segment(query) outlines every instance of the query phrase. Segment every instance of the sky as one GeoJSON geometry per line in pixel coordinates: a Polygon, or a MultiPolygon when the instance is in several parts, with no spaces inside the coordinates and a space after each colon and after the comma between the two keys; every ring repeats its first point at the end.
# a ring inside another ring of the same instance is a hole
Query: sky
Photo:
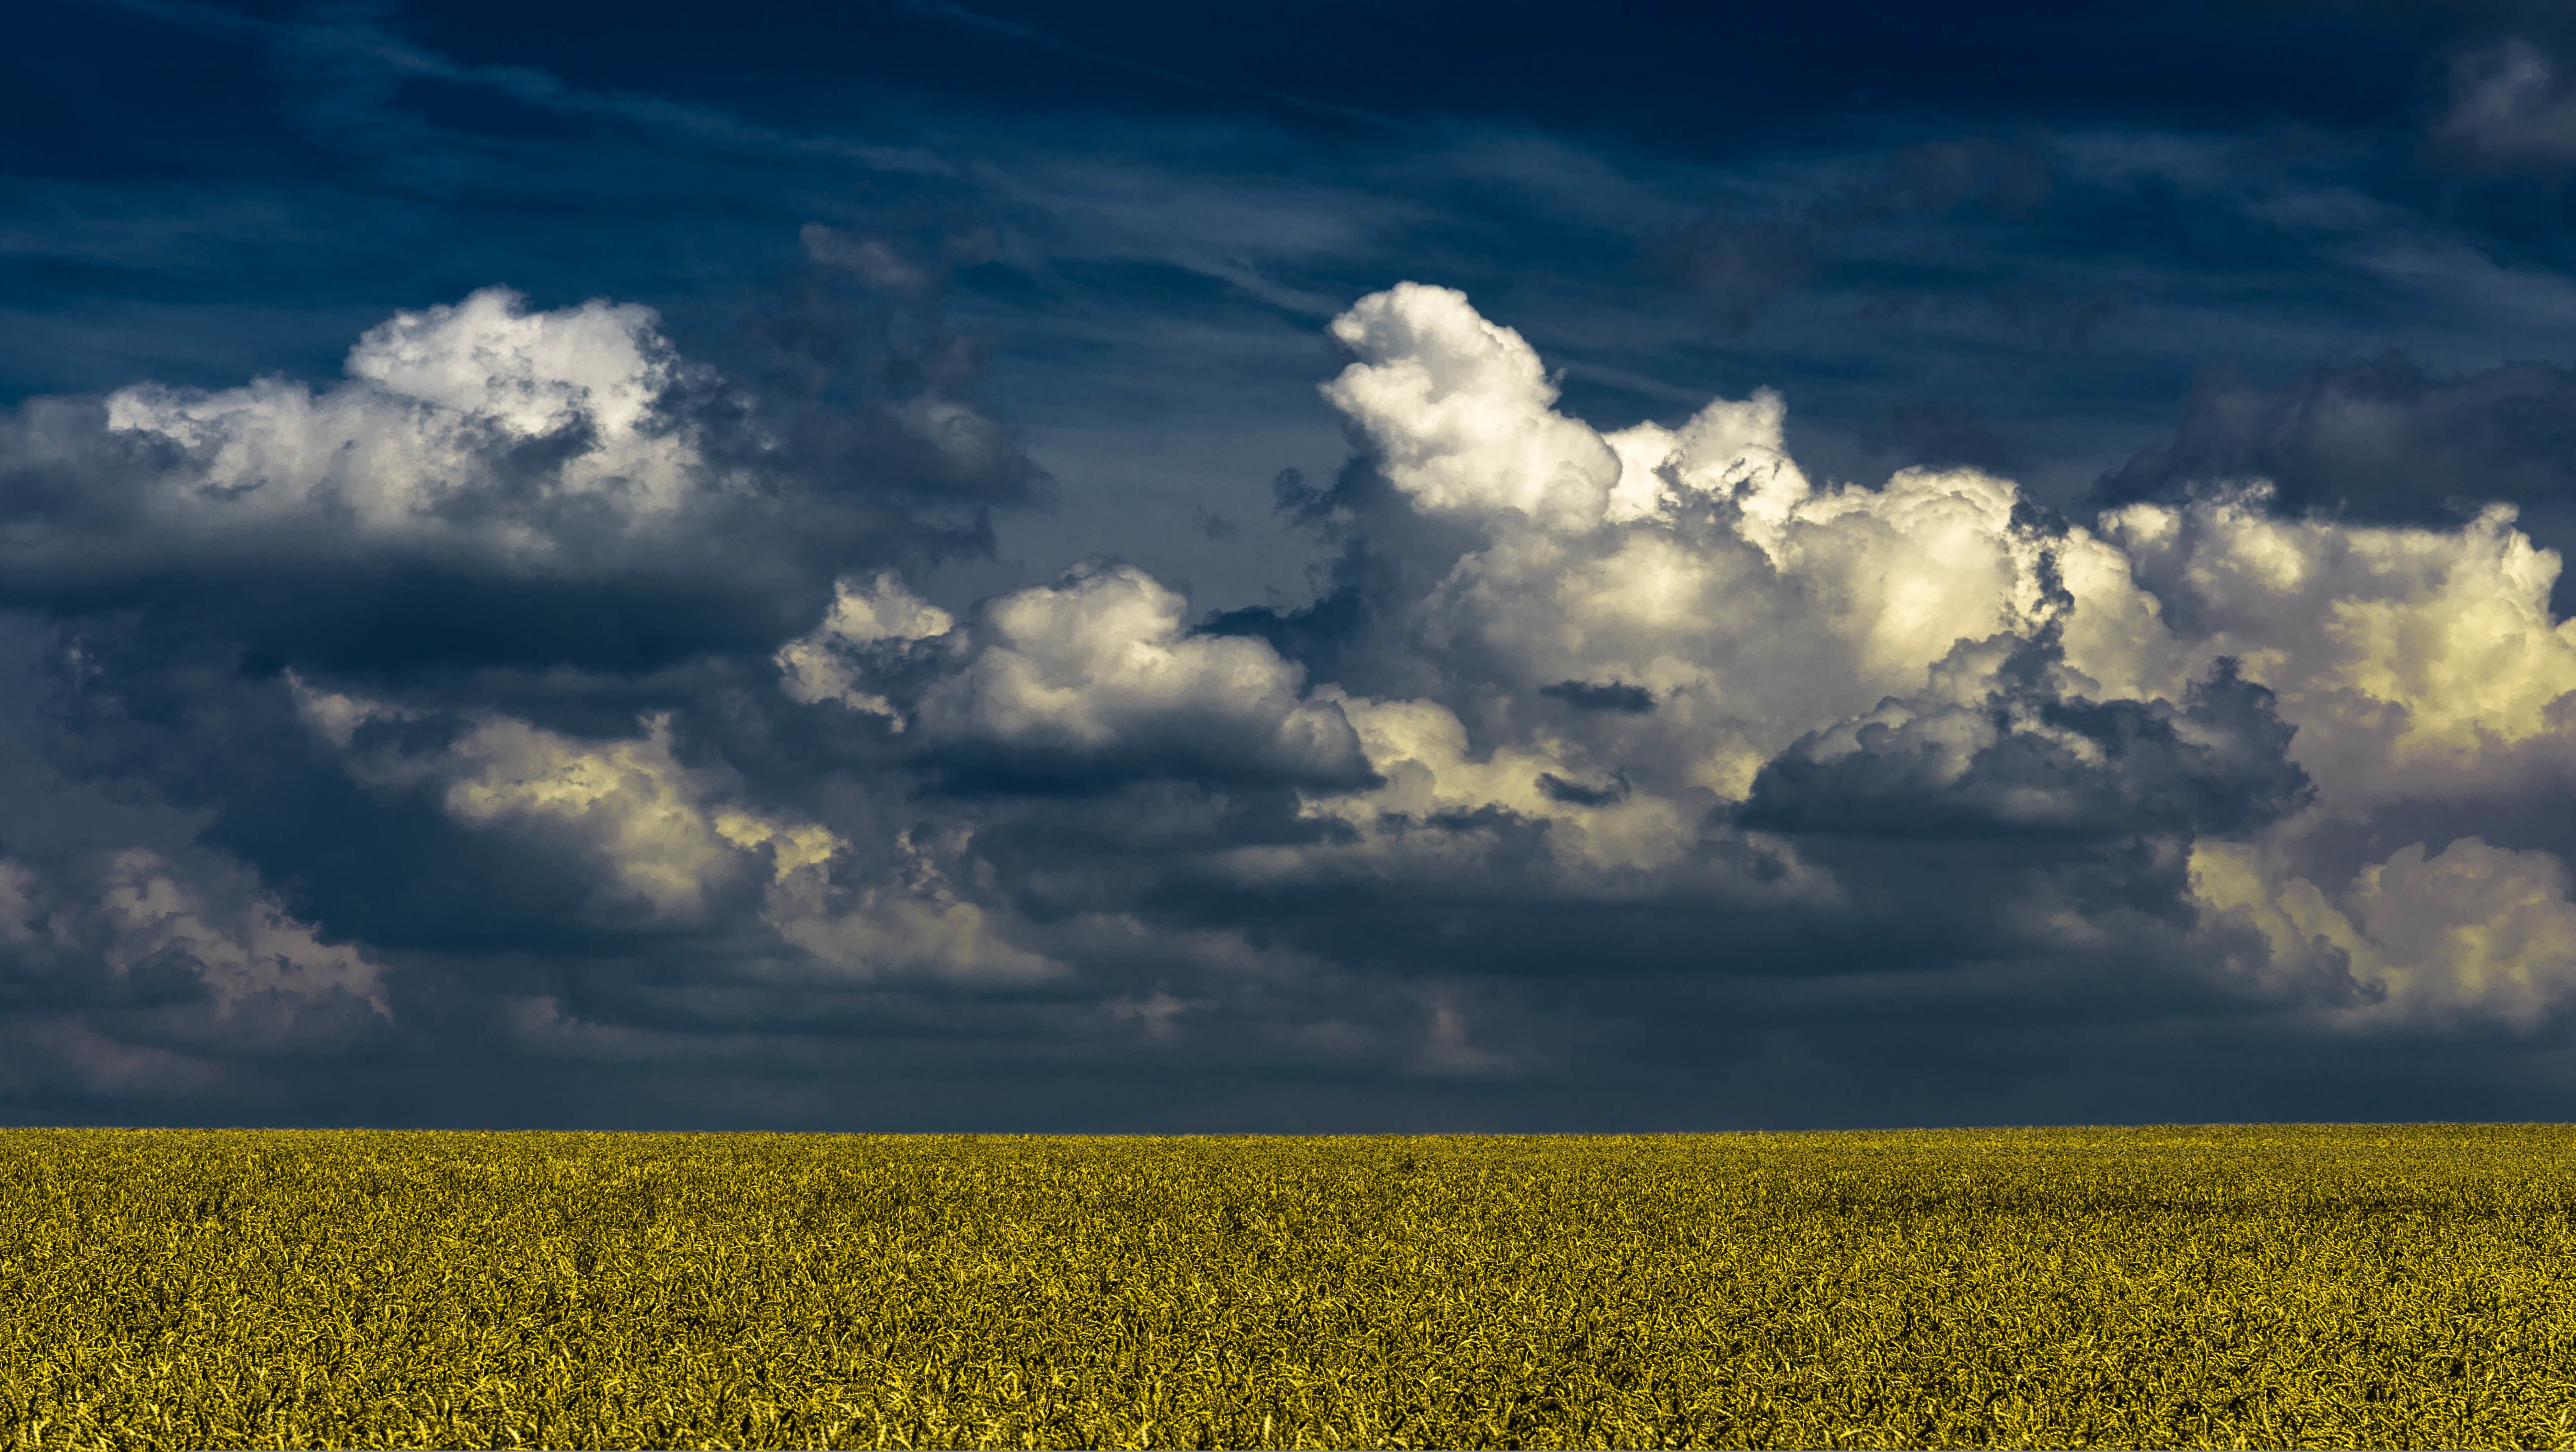
{"type": "Polygon", "coordinates": [[[860,0],[789,5],[23,0],[0,58],[0,1122],[1016,1132],[1597,1132],[2047,1123],[2569,1119],[2576,1114],[2576,205],[2576,13],[2559,4],[2309,0],[1758,6],[860,0]]]}

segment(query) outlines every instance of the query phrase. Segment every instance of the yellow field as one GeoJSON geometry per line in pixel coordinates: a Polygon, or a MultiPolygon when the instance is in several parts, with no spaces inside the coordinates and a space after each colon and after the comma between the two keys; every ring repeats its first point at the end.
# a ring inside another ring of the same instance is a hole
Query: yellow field
{"type": "Polygon", "coordinates": [[[0,1131],[0,1428],[9,1447],[546,1446],[2571,1446],[2576,1426],[2576,1129],[2450,1126],[2002,1131],[1624,1138],[1188,1139],[83,1131],[0,1131]]]}

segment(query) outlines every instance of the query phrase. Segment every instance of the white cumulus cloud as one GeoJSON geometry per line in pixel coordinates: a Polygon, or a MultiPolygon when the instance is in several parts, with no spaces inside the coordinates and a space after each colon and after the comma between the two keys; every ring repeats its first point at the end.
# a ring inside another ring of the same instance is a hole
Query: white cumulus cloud
{"type": "Polygon", "coordinates": [[[219,392],[140,386],[115,392],[104,402],[109,429],[168,447],[169,464],[141,504],[151,527],[203,536],[288,527],[331,530],[465,551],[526,567],[552,561],[596,533],[619,534],[670,517],[704,484],[705,468],[688,433],[656,412],[679,370],[649,308],[596,301],[554,311],[530,311],[519,295],[495,287],[456,304],[400,313],[366,333],[347,356],[345,381],[317,390],[276,377],[219,392]]]}
{"type": "Polygon", "coordinates": [[[1367,775],[1358,739],[1337,702],[1308,694],[1302,669],[1260,640],[1193,633],[1186,598],[1131,565],[1097,563],[1077,566],[1055,582],[994,597],[963,625],[911,595],[894,576],[841,582],[837,601],[816,630],[782,648],[776,659],[787,694],[803,703],[830,701],[914,727],[924,749],[970,753],[1011,770],[1121,769],[1242,771],[1292,779],[1351,779],[1367,775]],[[883,693],[894,688],[893,661],[917,658],[926,663],[901,706],[883,693]]]}

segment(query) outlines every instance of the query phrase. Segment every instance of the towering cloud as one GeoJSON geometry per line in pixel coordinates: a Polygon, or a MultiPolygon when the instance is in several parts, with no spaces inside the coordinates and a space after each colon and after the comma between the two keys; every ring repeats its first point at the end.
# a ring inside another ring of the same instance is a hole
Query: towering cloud
{"type": "MultiPolygon", "coordinates": [[[[2082,525],[2033,509],[2012,481],[1972,469],[1905,469],[1874,485],[1815,481],[1788,454],[1783,398],[1768,392],[1606,432],[1565,412],[1538,352],[1454,291],[1409,283],[1362,299],[1331,325],[1350,362],[1322,386],[1358,450],[1338,484],[1288,502],[1338,552],[1313,606],[1197,619],[1180,589],[1112,559],[949,610],[908,574],[1003,437],[953,396],[913,408],[959,477],[900,471],[855,493],[800,471],[748,392],[676,356],[643,310],[601,303],[543,314],[498,291],[391,321],[360,340],[342,382],[39,403],[9,424],[0,532],[12,602],[59,627],[52,755],[66,772],[208,814],[198,867],[139,852],[0,867],[4,1031],[65,1067],[21,1097],[157,1082],[232,1093],[246,1069],[388,1035],[420,1074],[467,1049],[523,1066],[622,1063],[651,1103],[702,1091],[821,1120],[927,1081],[1150,1074],[1212,1092],[1303,1081],[1647,1084],[1795,1041],[1823,1080],[1842,1072],[1836,1013],[2096,1033],[2200,1022],[2321,1050],[2368,1039],[2548,1041],[2575,1004],[2576,629],[2550,610],[2559,564],[2501,504],[2455,524],[2294,513],[2248,473],[2137,486],[2082,525]],[[430,601],[482,626],[425,652],[396,600],[430,601]]],[[[815,255],[884,272],[886,259],[827,233],[815,255]]]]}

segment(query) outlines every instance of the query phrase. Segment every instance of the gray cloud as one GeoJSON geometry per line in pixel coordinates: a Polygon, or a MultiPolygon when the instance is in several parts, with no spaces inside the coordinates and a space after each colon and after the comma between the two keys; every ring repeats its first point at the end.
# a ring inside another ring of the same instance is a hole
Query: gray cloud
{"type": "Polygon", "coordinates": [[[2270,480],[2283,508],[2349,510],[2358,519],[2416,522],[2446,521],[2487,502],[2550,504],[2576,493],[2576,374],[2544,362],[2514,363],[2459,377],[2436,374],[2402,352],[2391,350],[2358,364],[2316,368],[2277,389],[2225,378],[2204,381],[2189,398],[2172,442],[2141,452],[2101,481],[2100,494],[2108,502],[2178,497],[2192,484],[2270,480]]]}
{"type": "Polygon", "coordinates": [[[2576,161],[2576,103],[2553,55],[2524,37],[2508,36],[2463,49],[2450,62],[2448,106],[2431,130],[2434,143],[2487,166],[2557,171],[2576,161]]]}
{"type": "Polygon", "coordinates": [[[2273,714],[2271,693],[2240,678],[2235,661],[2222,658],[2211,677],[2187,687],[2183,701],[2068,701],[2053,688],[2046,640],[2018,646],[1982,700],[1966,704],[1934,699],[1889,700],[1856,722],[1803,738],[1764,766],[1741,810],[1747,825],[1792,833],[1857,834],[1891,839],[2017,836],[2092,839],[2159,834],[2181,837],[2245,834],[2292,814],[2312,795],[2305,775],[2285,754],[2293,732],[2273,714]]]}

